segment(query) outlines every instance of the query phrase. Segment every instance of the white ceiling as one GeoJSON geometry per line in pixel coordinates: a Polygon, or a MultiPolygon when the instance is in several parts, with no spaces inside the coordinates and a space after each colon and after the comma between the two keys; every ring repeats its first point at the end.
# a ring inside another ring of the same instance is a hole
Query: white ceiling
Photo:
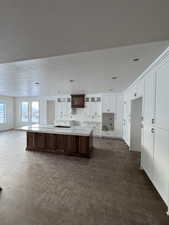
{"type": "Polygon", "coordinates": [[[29,60],[4,64],[0,64],[0,95],[17,96],[54,96],[59,94],[76,93],[90,93],[107,92],[110,88],[114,92],[118,92],[123,90],[129,86],[163,51],[169,46],[169,41],[164,41],[162,42],[158,42],[122,47],[80,53],[46,58],[29,60]],[[134,57],[139,57],[141,61],[135,62],[131,61],[134,57]],[[118,80],[111,80],[112,76],[118,76],[118,80]],[[69,82],[70,78],[76,81],[73,83],[69,82]],[[40,85],[35,85],[34,82],[40,82],[40,85]]]}
{"type": "Polygon", "coordinates": [[[110,48],[118,46],[165,40],[169,39],[169,0],[0,0],[0,62],[10,62],[18,60],[39,58],[67,54],[78,52],[100,49],[110,48]]]}

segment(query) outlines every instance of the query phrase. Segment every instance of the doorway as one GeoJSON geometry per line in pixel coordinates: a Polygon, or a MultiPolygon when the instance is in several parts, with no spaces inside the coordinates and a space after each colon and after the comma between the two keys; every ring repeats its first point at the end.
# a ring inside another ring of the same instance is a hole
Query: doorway
{"type": "Polygon", "coordinates": [[[52,126],[55,122],[55,101],[53,100],[47,100],[47,124],[52,124],[52,126]]]}
{"type": "Polygon", "coordinates": [[[137,98],[139,99],[132,100],[131,103],[131,127],[130,144],[131,142],[130,149],[132,151],[136,151],[141,152],[141,148],[142,134],[142,100],[143,102],[142,98],[137,98]]]}

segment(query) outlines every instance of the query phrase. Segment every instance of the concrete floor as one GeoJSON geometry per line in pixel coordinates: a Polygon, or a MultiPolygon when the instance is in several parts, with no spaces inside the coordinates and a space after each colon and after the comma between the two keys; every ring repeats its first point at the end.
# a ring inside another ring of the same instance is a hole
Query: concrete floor
{"type": "Polygon", "coordinates": [[[106,139],[96,139],[94,153],[92,159],[86,159],[52,154],[25,152],[25,145],[26,137],[24,132],[13,131],[11,132],[5,132],[0,134],[0,185],[3,185],[4,189],[0,196],[0,225],[97,225],[169,225],[169,219],[165,214],[167,208],[142,170],[139,170],[139,161],[140,157],[139,153],[133,152],[129,152],[126,145],[122,141],[106,139]]]}

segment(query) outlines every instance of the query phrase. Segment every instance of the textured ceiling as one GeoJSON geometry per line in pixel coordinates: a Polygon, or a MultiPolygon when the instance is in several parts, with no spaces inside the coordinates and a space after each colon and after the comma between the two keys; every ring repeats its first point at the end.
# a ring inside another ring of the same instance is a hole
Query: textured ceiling
{"type": "Polygon", "coordinates": [[[0,64],[0,95],[17,96],[54,96],[59,94],[82,93],[89,93],[106,92],[110,91],[117,92],[122,91],[126,88],[169,46],[169,41],[157,42],[138,45],[101,50],[52,57],[41,59],[28,60],[19,62],[0,64]],[[132,59],[137,57],[141,59],[134,63],[132,59]],[[117,80],[112,80],[112,76],[117,76],[117,80]],[[72,83],[68,81],[72,79],[76,81],[72,83]],[[40,82],[40,84],[36,86],[35,82],[40,82]]]}
{"type": "Polygon", "coordinates": [[[92,50],[110,48],[118,46],[165,40],[169,39],[169,0],[0,0],[0,63],[26,59],[39,58],[92,50]]]}

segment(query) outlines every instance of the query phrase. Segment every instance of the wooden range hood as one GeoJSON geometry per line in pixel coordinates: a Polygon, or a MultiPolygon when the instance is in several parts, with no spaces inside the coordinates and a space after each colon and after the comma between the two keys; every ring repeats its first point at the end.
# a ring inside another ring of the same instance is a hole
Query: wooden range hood
{"type": "Polygon", "coordinates": [[[72,94],[71,97],[71,107],[74,108],[84,108],[85,106],[85,95],[83,94],[72,94]]]}

